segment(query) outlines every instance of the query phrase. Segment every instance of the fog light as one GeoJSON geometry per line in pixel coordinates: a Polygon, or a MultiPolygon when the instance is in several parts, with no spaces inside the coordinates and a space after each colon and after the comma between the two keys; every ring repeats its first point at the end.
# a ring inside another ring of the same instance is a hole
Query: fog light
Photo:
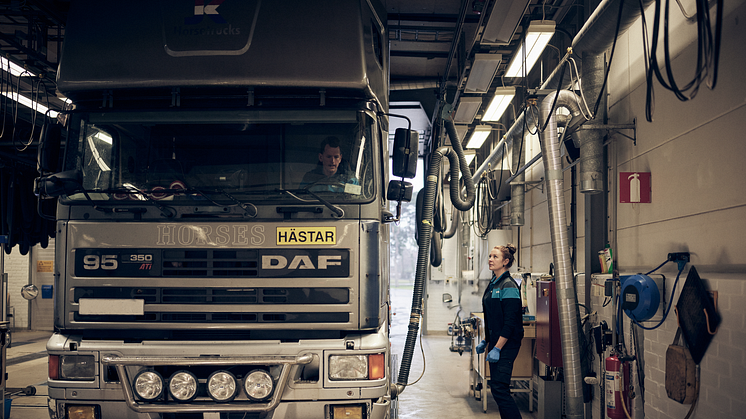
{"type": "Polygon", "coordinates": [[[66,418],[71,419],[97,419],[100,417],[97,413],[97,406],[91,405],[66,405],[66,418]]]}
{"type": "Polygon", "coordinates": [[[254,370],[247,375],[244,381],[244,385],[247,396],[251,399],[257,401],[262,401],[269,397],[273,389],[273,381],[271,376],[266,371],[260,370],[254,370]]]}
{"type": "Polygon", "coordinates": [[[188,371],[178,371],[170,377],[168,387],[169,393],[173,398],[181,402],[185,402],[193,400],[197,393],[198,381],[195,375],[188,371]]]}
{"type": "Polygon", "coordinates": [[[163,379],[158,372],[145,370],[137,374],[134,380],[134,384],[133,385],[135,393],[142,399],[147,401],[151,401],[156,399],[162,395],[164,386],[163,379]]]}
{"type": "Polygon", "coordinates": [[[216,371],[210,375],[207,381],[207,390],[210,397],[217,402],[227,402],[232,400],[236,395],[237,386],[236,383],[236,379],[234,375],[227,371],[216,371]]]}
{"type": "Polygon", "coordinates": [[[363,419],[363,407],[359,405],[343,405],[339,406],[332,406],[332,419],[363,419]]]}

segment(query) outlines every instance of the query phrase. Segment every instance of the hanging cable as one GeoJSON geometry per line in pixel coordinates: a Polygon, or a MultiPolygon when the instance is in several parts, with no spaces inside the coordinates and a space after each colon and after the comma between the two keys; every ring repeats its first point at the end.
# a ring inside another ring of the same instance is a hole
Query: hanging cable
{"type": "Polygon", "coordinates": [[[708,0],[696,0],[697,42],[697,62],[693,78],[681,88],[677,82],[673,73],[670,46],[670,33],[669,24],[670,0],[666,0],[665,6],[661,3],[665,0],[656,0],[655,5],[652,40],[649,51],[647,48],[647,24],[644,19],[643,12],[643,40],[645,52],[647,89],[646,94],[646,119],[652,123],[654,105],[653,76],[659,81],[664,88],[673,92],[679,101],[687,101],[694,98],[703,82],[712,90],[717,85],[717,79],[722,32],[723,0],[716,0],[715,28],[713,32],[708,0]],[[664,77],[657,59],[658,42],[661,28],[661,20],[663,25],[663,68],[665,72],[664,77]]]}
{"type": "Polygon", "coordinates": [[[615,51],[615,49],[620,30],[622,13],[623,11],[624,1],[619,1],[619,10],[617,18],[616,28],[608,63],[605,73],[603,82],[596,101],[593,112],[594,118],[597,113],[607,85],[609,73],[612,63],[615,51]]]}
{"type": "MultiPolygon", "coordinates": [[[[572,84],[577,85],[580,92],[580,96],[582,99],[582,105],[584,106],[579,106],[584,118],[588,121],[594,118],[594,113],[590,111],[583,90],[582,85],[580,82],[581,77],[580,77],[576,62],[574,58],[570,57],[568,60],[571,65],[571,76],[572,84]],[[573,78],[573,73],[573,69],[575,73],[575,78],[573,78]],[[583,108],[585,108],[585,112],[583,112],[583,108]]],[[[580,102],[577,103],[580,105],[580,102]]]]}

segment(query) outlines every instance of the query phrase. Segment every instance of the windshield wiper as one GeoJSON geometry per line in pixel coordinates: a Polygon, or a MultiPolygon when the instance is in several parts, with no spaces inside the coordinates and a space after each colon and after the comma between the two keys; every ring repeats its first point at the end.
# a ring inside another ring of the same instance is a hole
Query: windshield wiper
{"type": "Polygon", "coordinates": [[[225,205],[219,203],[207,196],[209,195],[218,194],[223,195],[230,199],[233,203],[244,211],[251,219],[258,215],[258,209],[252,202],[244,202],[238,199],[232,194],[222,189],[218,189],[207,191],[195,188],[190,188],[185,190],[177,190],[181,193],[188,193],[197,194],[215,206],[225,207],[225,205]]]}
{"type": "Polygon", "coordinates": [[[298,200],[302,202],[308,202],[308,200],[303,199],[295,195],[297,193],[305,193],[311,195],[315,200],[319,202],[328,208],[335,215],[339,218],[344,217],[344,210],[340,207],[332,204],[326,200],[322,198],[313,192],[307,189],[295,189],[293,190],[277,189],[278,192],[285,193],[298,200]]]}
{"type": "Polygon", "coordinates": [[[227,197],[243,210],[249,217],[253,218],[258,215],[258,208],[254,204],[249,202],[245,203],[239,200],[233,195],[221,189],[217,192],[227,197]],[[253,210],[253,215],[248,211],[250,206],[253,210]]]}

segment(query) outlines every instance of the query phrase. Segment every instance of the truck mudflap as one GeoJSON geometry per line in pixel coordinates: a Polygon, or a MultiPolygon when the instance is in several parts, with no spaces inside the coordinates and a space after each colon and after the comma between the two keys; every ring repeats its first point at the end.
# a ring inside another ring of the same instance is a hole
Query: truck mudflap
{"type": "Polygon", "coordinates": [[[102,358],[102,365],[115,367],[120,378],[120,382],[127,406],[134,411],[140,413],[190,413],[213,412],[268,412],[274,410],[279,404],[289,378],[292,367],[296,365],[304,365],[310,363],[313,359],[313,354],[304,354],[296,356],[232,357],[223,359],[191,357],[136,357],[106,356],[102,358]],[[235,401],[228,403],[204,402],[176,403],[151,403],[136,400],[131,379],[128,374],[126,367],[133,366],[154,367],[167,365],[174,366],[201,366],[272,365],[281,366],[281,371],[277,383],[269,400],[265,402],[235,401]]]}

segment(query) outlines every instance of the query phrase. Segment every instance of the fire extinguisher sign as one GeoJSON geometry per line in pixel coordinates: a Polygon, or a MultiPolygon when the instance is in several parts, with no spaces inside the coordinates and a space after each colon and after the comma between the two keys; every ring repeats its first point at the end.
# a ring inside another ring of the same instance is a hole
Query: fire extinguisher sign
{"type": "Polygon", "coordinates": [[[651,172],[619,172],[619,184],[620,188],[619,201],[621,203],[651,203],[651,172]]]}

